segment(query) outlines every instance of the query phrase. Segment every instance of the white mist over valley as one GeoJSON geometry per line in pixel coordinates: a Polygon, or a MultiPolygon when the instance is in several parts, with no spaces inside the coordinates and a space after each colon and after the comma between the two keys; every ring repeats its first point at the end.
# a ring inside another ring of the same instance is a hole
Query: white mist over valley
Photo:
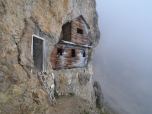
{"type": "Polygon", "coordinates": [[[104,96],[104,100],[106,103],[120,114],[152,114],[152,88],[151,90],[152,85],[151,80],[152,82],[152,14],[152,1],[148,0],[124,0],[126,1],[118,0],[115,1],[111,0],[97,0],[97,9],[99,17],[99,26],[101,34],[100,42],[97,48],[96,47],[93,63],[93,72],[94,70],[93,80],[96,80],[100,82],[102,90],[104,96]]]}

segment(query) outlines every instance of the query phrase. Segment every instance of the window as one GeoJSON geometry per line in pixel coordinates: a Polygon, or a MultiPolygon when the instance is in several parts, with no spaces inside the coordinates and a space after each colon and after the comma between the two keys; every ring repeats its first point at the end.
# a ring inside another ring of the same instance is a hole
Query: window
{"type": "Polygon", "coordinates": [[[84,50],[83,55],[84,58],[86,55],[84,50]]]}
{"type": "Polygon", "coordinates": [[[63,56],[62,55],[62,49],[59,49],[58,47],[57,53],[57,57],[63,56]]]}
{"type": "Polygon", "coordinates": [[[62,49],[60,49],[58,48],[57,54],[60,54],[62,57],[62,49]]]}
{"type": "Polygon", "coordinates": [[[35,35],[32,35],[31,49],[31,53],[33,57],[34,62],[34,66],[43,71],[44,72],[46,72],[46,58],[45,43],[45,39],[35,35]]]}
{"type": "Polygon", "coordinates": [[[78,28],[77,29],[77,33],[82,34],[83,34],[83,30],[78,28]]]}
{"type": "Polygon", "coordinates": [[[75,57],[75,49],[72,49],[72,57],[75,57]]]}

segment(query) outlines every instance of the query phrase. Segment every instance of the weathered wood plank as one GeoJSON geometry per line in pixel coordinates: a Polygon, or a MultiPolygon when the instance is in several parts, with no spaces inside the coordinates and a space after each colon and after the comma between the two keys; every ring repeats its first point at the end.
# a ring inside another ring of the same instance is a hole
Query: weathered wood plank
{"type": "Polygon", "coordinates": [[[62,46],[58,45],[55,47],[60,48],[62,49],[62,46]]]}
{"type": "Polygon", "coordinates": [[[72,40],[71,39],[71,37],[69,36],[65,36],[63,39],[63,40],[68,41],[72,40]]]}
{"type": "Polygon", "coordinates": [[[87,39],[87,35],[83,34],[85,35],[77,33],[72,33],[71,36],[72,38],[79,37],[86,39],[87,39]]]}
{"type": "Polygon", "coordinates": [[[72,23],[71,27],[72,26],[73,27],[77,27],[80,28],[78,27],[83,28],[86,27],[81,23],[72,23]]]}
{"type": "Polygon", "coordinates": [[[63,35],[66,35],[71,34],[71,30],[67,31],[69,30],[65,31],[63,31],[63,35]]]}
{"type": "Polygon", "coordinates": [[[71,31],[71,35],[73,33],[77,33],[77,29],[72,29],[71,31]]]}
{"type": "Polygon", "coordinates": [[[57,54],[51,54],[50,58],[56,58],[57,54]]]}
{"type": "Polygon", "coordinates": [[[56,61],[56,57],[52,57],[51,56],[50,61],[54,62],[52,61],[56,61]]]}
{"type": "Polygon", "coordinates": [[[68,37],[66,36],[71,37],[71,33],[65,33],[67,34],[63,34],[63,38],[64,38],[68,37]]]}
{"type": "Polygon", "coordinates": [[[63,31],[63,35],[71,34],[71,31],[69,30],[65,31],[63,31]]]}
{"type": "Polygon", "coordinates": [[[71,32],[70,28],[69,30],[67,30],[63,31],[63,35],[68,34],[72,33],[71,32]]]}
{"type": "Polygon", "coordinates": [[[87,39],[87,35],[83,34],[85,35],[77,33],[73,33],[72,32],[71,37],[80,37],[86,39],[87,39]]]}
{"type": "Polygon", "coordinates": [[[64,39],[67,37],[71,37],[71,34],[65,34],[63,38],[64,39]]]}
{"type": "Polygon", "coordinates": [[[75,26],[73,25],[71,30],[75,30],[76,29],[77,31],[77,28],[84,30],[84,27],[79,26],[75,26]]]}
{"type": "Polygon", "coordinates": [[[65,40],[70,41],[71,37],[71,24],[69,23],[67,24],[62,27],[63,35],[63,40],[65,40]]]}
{"type": "Polygon", "coordinates": [[[63,39],[67,39],[68,37],[68,40],[71,36],[70,33],[69,35],[65,35],[63,39]]]}
{"type": "Polygon", "coordinates": [[[61,30],[63,31],[67,29],[71,29],[71,26],[66,26],[68,27],[65,27],[61,30]]]}
{"type": "Polygon", "coordinates": [[[84,34],[77,34],[79,33],[73,34],[72,32],[71,37],[75,37],[79,36],[85,38],[86,40],[87,36],[86,34],[82,35],[84,34]]]}
{"type": "Polygon", "coordinates": [[[63,34],[68,33],[70,34],[71,30],[72,29],[65,29],[67,30],[63,30],[63,34]]]}
{"type": "Polygon", "coordinates": [[[77,38],[77,42],[87,43],[86,42],[88,41],[86,40],[85,40],[77,38]]]}
{"type": "Polygon", "coordinates": [[[83,27],[73,26],[72,26],[71,30],[77,30],[77,28],[84,30],[84,28],[83,27]]]}
{"type": "MultiPolygon", "coordinates": [[[[83,38],[78,36],[74,39],[81,40],[83,40],[83,38]]],[[[84,41],[88,41],[86,40],[84,39],[84,41]]]]}
{"type": "Polygon", "coordinates": [[[73,23],[77,23],[75,22],[79,23],[82,23],[83,25],[83,22],[79,19],[72,22],[73,23]]]}
{"type": "Polygon", "coordinates": [[[80,25],[73,24],[71,27],[72,27],[71,30],[77,29],[78,28],[84,30],[85,30],[84,26],[80,25]]]}
{"type": "Polygon", "coordinates": [[[68,41],[71,41],[71,37],[67,37],[62,40],[68,41]]]}
{"type": "Polygon", "coordinates": [[[53,51],[52,51],[51,55],[56,54],[57,54],[57,50],[53,51]]]}
{"type": "Polygon", "coordinates": [[[75,23],[79,24],[80,23],[84,25],[84,23],[82,21],[78,20],[74,21],[73,20],[72,24],[75,23]]]}
{"type": "Polygon", "coordinates": [[[80,23],[78,22],[80,21],[76,20],[72,22],[72,24],[75,23],[80,23]]]}
{"type": "Polygon", "coordinates": [[[57,51],[53,53],[51,53],[51,57],[56,57],[57,55],[57,51]]]}
{"type": "Polygon", "coordinates": [[[84,28],[85,27],[84,24],[80,23],[72,23],[71,26],[72,28],[74,26],[84,28]]]}

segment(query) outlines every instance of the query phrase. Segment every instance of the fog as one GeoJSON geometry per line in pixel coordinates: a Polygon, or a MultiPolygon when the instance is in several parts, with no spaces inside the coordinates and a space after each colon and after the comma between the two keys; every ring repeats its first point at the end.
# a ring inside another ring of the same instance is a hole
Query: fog
{"type": "Polygon", "coordinates": [[[99,17],[99,27],[101,34],[101,38],[98,46],[95,50],[95,53],[93,61],[93,69],[94,73],[93,76],[93,80],[97,80],[100,82],[103,94],[104,94],[104,101],[110,106],[114,109],[120,114],[152,114],[152,1],[150,0],[96,0],[97,6],[97,10],[99,17]]]}

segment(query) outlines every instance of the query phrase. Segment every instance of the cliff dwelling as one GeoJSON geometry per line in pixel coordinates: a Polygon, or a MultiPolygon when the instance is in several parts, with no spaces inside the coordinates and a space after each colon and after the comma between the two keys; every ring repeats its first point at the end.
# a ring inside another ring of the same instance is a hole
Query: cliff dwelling
{"type": "Polygon", "coordinates": [[[95,0],[22,0],[2,0],[0,3],[0,35],[1,33],[0,42],[0,61],[0,112],[2,114],[18,114],[22,113],[43,114],[65,114],[80,113],[84,110],[77,110],[79,105],[76,108],[77,98],[85,99],[81,102],[85,103],[84,100],[89,103],[90,107],[95,106],[96,100],[94,89],[92,85],[92,61],[95,48],[98,45],[100,37],[100,32],[98,26],[98,15],[96,11],[96,4],[95,0]],[[54,95],[59,97],[61,96],[65,96],[65,102],[61,102],[63,99],[56,99],[54,95]],[[71,102],[73,98],[75,98],[74,102],[71,102]],[[57,105],[57,107],[52,107],[57,105]],[[64,109],[68,108],[68,110],[64,109]]]}
{"type": "Polygon", "coordinates": [[[90,28],[88,24],[85,20],[82,15],[70,21],[63,25],[62,29],[62,33],[63,33],[62,37],[58,43],[58,44],[55,45],[53,50],[51,54],[50,60],[53,69],[60,69],[73,68],[84,67],[87,65],[88,53],[88,49],[91,47],[87,45],[87,37],[88,31],[90,28]]]}

